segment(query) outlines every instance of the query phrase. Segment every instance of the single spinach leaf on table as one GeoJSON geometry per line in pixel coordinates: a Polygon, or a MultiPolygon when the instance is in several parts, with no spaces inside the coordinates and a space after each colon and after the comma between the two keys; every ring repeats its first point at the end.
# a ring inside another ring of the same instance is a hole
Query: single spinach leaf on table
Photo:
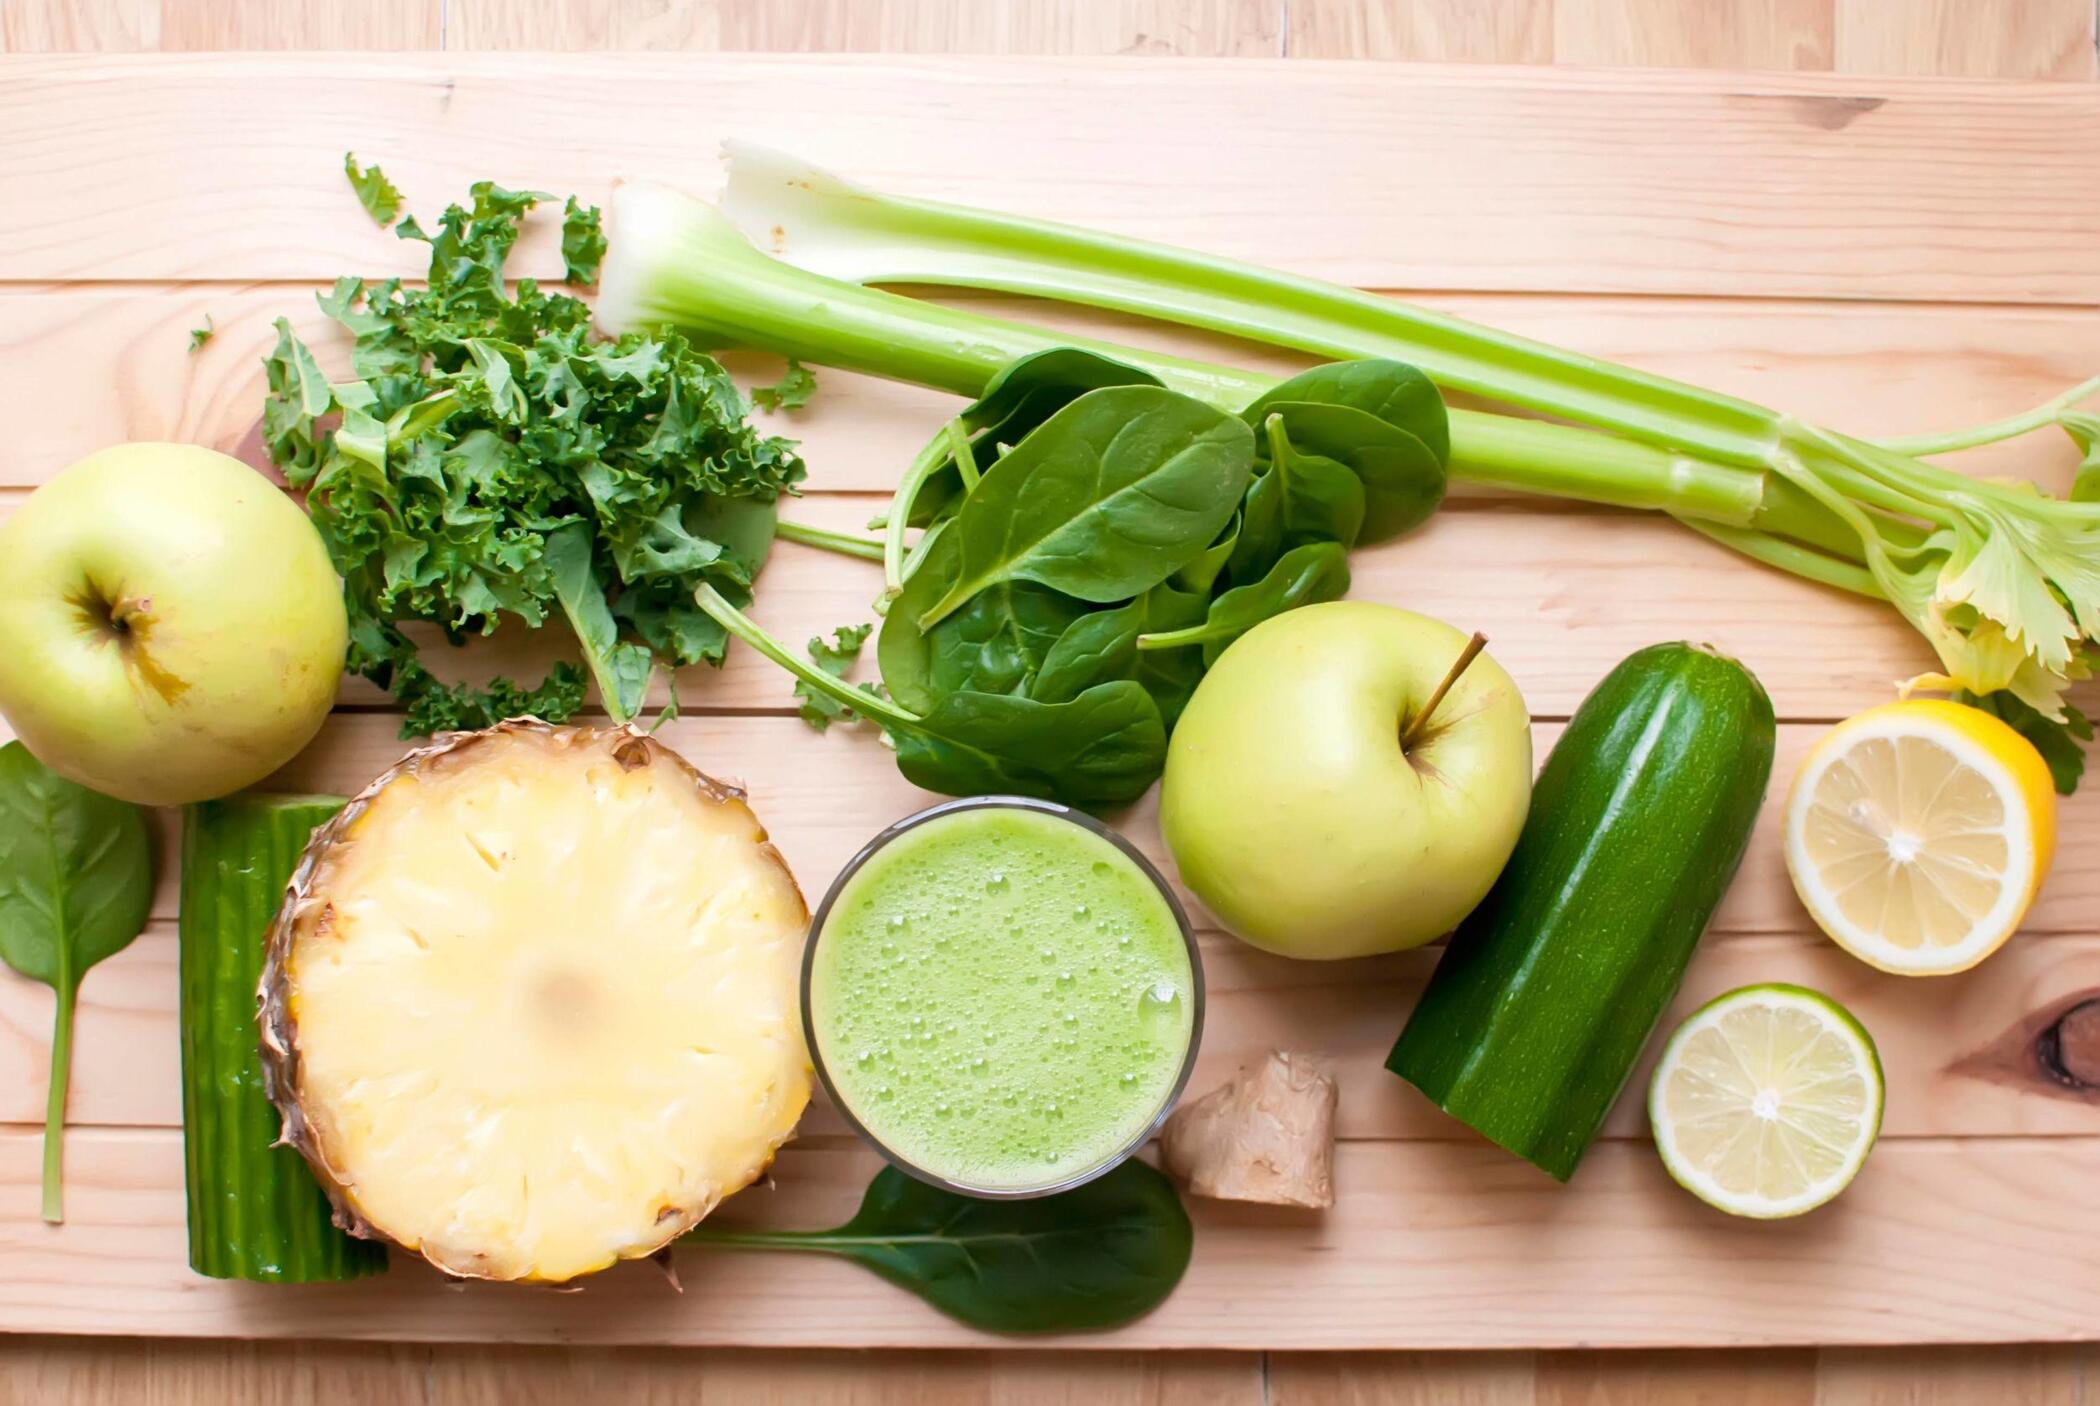
{"type": "Polygon", "coordinates": [[[88,969],[132,943],[147,922],[153,888],[153,847],[145,809],[87,789],[48,770],[18,740],[0,747],[0,958],[20,974],[54,989],[55,1007],[43,1164],[42,1215],[47,1222],[62,1222],[62,1140],[75,1008],[79,986],[88,969]]]}
{"type": "Polygon", "coordinates": [[[1028,579],[1084,600],[1105,603],[1129,598],[1162,581],[1214,539],[1234,513],[1248,481],[1253,459],[1252,434],[1244,423],[1187,396],[1154,387],[1128,386],[1089,391],[1057,412],[994,464],[957,510],[949,537],[956,543],[958,574],[948,592],[916,621],[927,630],[984,588],[1001,580],[1028,579]]]}
{"type": "Polygon", "coordinates": [[[1203,623],[1178,631],[1149,634],[1138,641],[1138,649],[1147,652],[1201,645],[1203,667],[1208,668],[1239,635],[1268,619],[1301,606],[1337,599],[1347,592],[1350,578],[1345,547],[1335,541],[1305,543],[1288,551],[1261,581],[1226,591],[1212,601],[1203,623]]]}
{"type": "Polygon", "coordinates": [[[1156,1308],[1179,1283],[1191,1258],[1194,1231],[1173,1184],[1149,1165],[1133,1160],[1074,1190],[1031,1200],[985,1200],[939,1190],[888,1167],[875,1175],[855,1216],[833,1230],[795,1232],[702,1225],[681,1243],[730,1249],[770,1249],[833,1254],[853,1260],[966,1324],[997,1333],[1047,1333],[1103,1330],[1129,1322],[1156,1308]]]}

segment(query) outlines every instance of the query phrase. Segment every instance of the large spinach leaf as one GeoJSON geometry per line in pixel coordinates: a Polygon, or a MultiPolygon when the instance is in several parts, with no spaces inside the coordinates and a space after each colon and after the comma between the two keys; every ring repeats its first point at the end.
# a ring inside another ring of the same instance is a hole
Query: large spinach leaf
{"type": "MultiPolygon", "coordinates": [[[[978,399],[960,413],[958,421],[979,466],[991,462],[1066,405],[1088,391],[1115,386],[1161,384],[1151,373],[1083,349],[1061,346],[1016,359],[990,381],[978,399]]],[[[951,456],[934,468],[916,491],[906,520],[913,526],[927,526],[953,509],[963,496],[963,479],[951,456]]]]}
{"type": "Polygon", "coordinates": [[[1135,802],[1164,769],[1167,732],[1157,704],[1141,685],[1129,679],[1095,685],[1066,702],[1044,703],[1022,696],[969,692],[949,693],[914,724],[892,729],[899,769],[915,785],[953,795],[1007,792],[1057,799],[1088,809],[1111,809],[1135,802]]]}
{"type": "Polygon", "coordinates": [[[153,887],[153,848],[146,812],[140,807],[99,794],[50,772],[19,741],[0,746],[0,958],[22,975],[52,987],[55,997],[43,1163],[42,1218],[62,1222],[62,1136],[69,1075],[74,1013],[80,982],[91,967],[129,945],[146,925],[153,887]]]}
{"type": "Polygon", "coordinates": [[[1129,598],[1157,584],[1213,541],[1233,514],[1247,485],[1253,461],[1253,438],[1246,424],[1187,396],[1144,385],[1090,391],[1059,410],[995,463],[959,507],[947,538],[956,543],[957,577],[944,596],[916,620],[928,630],[981,590],[1002,580],[1031,580],[1083,600],[1106,603],[1129,598]]]}
{"type": "Polygon", "coordinates": [[[1145,1315],[1163,1301],[1180,1281],[1191,1258],[1194,1232],[1173,1184],[1152,1167],[1135,1159],[1074,1190],[1036,1199],[992,1200],[956,1195],[886,1167],[873,1179],[856,1214],[842,1226],[824,1231],[779,1231],[703,1225],[681,1243],[730,1249],[767,1249],[834,1254],[854,1261],[922,1298],[949,1316],[987,1331],[1014,1333],[1084,1332],[1113,1328],[1145,1315]]]}

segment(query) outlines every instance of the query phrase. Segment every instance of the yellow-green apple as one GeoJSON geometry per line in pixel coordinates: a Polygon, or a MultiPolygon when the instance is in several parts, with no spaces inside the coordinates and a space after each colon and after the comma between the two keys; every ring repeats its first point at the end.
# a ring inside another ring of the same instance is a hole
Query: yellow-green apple
{"type": "Polygon", "coordinates": [[[1198,687],[1172,735],[1161,797],[1161,829],[1184,881],[1236,935],[1258,947],[1289,956],[1332,960],[1415,947],[1449,930],[1485,896],[1513,849],[1528,809],[1532,771],[1528,714],[1509,674],[1485,654],[1473,659],[1425,712],[1469,644],[1467,635],[1431,617],[1372,602],[1333,602],[1290,611],[1256,626],[1227,649],[1198,687]]]}
{"type": "Polygon", "coordinates": [[[132,443],[93,453],[50,480],[0,525],[0,711],[32,753],[55,771],[96,790],[141,804],[172,805],[224,795],[261,779],[288,761],[318,731],[332,703],[346,653],[347,625],[340,585],[322,542],[302,511],[273,483],[233,458],[190,444],[132,443]]]}

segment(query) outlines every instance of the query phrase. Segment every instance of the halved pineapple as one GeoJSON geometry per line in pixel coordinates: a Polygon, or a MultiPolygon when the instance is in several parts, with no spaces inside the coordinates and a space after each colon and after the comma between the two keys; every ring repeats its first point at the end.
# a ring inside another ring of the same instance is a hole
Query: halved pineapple
{"type": "Polygon", "coordinates": [[[629,728],[581,729],[514,721],[414,751],[317,832],[295,873],[273,931],[261,988],[264,1074],[291,1141],[310,1162],[351,1231],[390,1238],[454,1275],[557,1283],[661,1248],[761,1174],[807,1104],[811,1071],[800,1028],[797,971],[809,915],[799,889],[740,793],[704,777],[666,747],[629,728]]]}

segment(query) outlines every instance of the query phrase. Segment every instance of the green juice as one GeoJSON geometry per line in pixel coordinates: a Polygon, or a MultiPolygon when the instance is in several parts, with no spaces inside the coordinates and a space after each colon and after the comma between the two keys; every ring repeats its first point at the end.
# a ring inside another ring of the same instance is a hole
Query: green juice
{"type": "Polygon", "coordinates": [[[835,1095],[870,1136],[906,1165],[968,1189],[1011,1194],[1058,1185],[1114,1161],[1148,1130],[1179,1087],[1194,1031],[1197,979],[1177,914],[1152,878],[1112,842],[1055,812],[986,805],[942,814],[903,830],[865,860],[832,900],[810,961],[809,1015],[818,1058],[835,1095]]]}

